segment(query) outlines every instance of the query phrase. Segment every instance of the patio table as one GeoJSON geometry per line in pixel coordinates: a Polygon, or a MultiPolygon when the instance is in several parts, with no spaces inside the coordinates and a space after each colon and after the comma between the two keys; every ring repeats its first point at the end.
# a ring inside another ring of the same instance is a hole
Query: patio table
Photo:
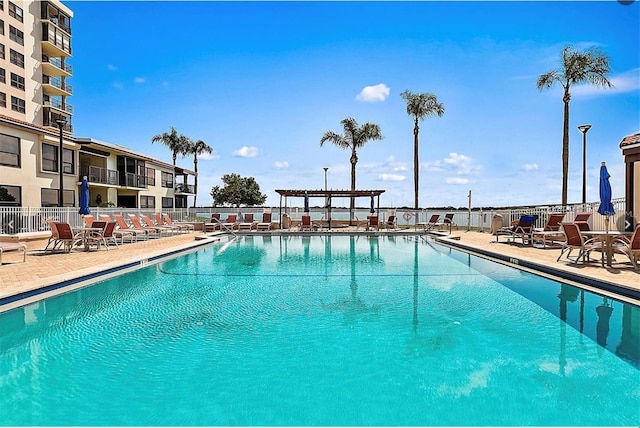
{"type": "Polygon", "coordinates": [[[613,257],[613,242],[616,237],[631,236],[633,232],[622,232],[616,230],[612,230],[608,231],[580,231],[585,238],[593,238],[597,240],[602,243],[604,250],[601,261],[604,268],[605,262],[605,255],[606,257],[606,264],[609,268],[611,266],[613,257]]]}

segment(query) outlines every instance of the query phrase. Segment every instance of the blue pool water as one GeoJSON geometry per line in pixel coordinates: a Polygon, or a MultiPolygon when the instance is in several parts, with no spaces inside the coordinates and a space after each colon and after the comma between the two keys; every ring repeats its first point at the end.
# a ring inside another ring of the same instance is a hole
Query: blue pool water
{"type": "Polygon", "coordinates": [[[243,237],[73,292],[0,314],[0,424],[5,425],[565,425],[640,425],[640,309],[424,241],[401,238],[360,236],[266,237],[243,237]]]}

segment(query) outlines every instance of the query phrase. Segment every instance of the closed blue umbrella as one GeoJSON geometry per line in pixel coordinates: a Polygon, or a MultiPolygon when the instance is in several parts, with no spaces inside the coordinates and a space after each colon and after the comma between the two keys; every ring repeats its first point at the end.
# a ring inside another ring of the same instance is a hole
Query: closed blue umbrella
{"type": "Polygon", "coordinates": [[[375,213],[375,205],[374,198],[374,194],[372,191],[371,195],[370,208],[370,212],[371,214],[375,213]]]}
{"type": "Polygon", "coordinates": [[[606,228],[608,231],[608,226],[609,216],[615,215],[615,211],[611,200],[612,194],[610,182],[609,180],[610,176],[608,172],[606,167],[605,162],[602,162],[600,172],[599,192],[600,196],[600,204],[598,209],[598,213],[602,215],[606,216],[606,228]]]}
{"type": "Polygon", "coordinates": [[[304,212],[307,213],[310,211],[309,206],[309,197],[307,192],[305,192],[304,197],[304,212]]]}
{"type": "Polygon", "coordinates": [[[84,176],[82,181],[79,198],[79,207],[80,205],[79,214],[84,215],[90,214],[89,203],[89,188],[88,181],[86,176],[84,176]]]}

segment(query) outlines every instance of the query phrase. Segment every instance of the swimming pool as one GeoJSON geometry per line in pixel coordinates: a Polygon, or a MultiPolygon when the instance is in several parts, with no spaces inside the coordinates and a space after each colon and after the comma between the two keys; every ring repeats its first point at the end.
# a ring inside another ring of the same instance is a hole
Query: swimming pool
{"type": "Polygon", "coordinates": [[[339,236],[246,236],[72,292],[0,314],[0,422],[7,425],[634,425],[640,424],[640,309],[425,241],[395,237],[339,236]]]}

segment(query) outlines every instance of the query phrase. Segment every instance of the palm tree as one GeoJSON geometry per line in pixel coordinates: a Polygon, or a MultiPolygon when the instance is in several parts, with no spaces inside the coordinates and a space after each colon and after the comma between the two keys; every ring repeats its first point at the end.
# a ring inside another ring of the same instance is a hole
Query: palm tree
{"type": "MultiPolygon", "coordinates": [[[[325,132],[320,141],[320,146],[329,141],[340,148],[352,150],[350,159],[351,167],[351,189],[353,192],[356,188],[356,165],[358,161],[357,150],[371,140],[383,140],[380,128],[377,124],[367,122],[359,126],[355,119],[348,117],[341,121],[343,128],[345,134],[339,134],[332,131],[325,132]]],[[[351,225],[355,199],[352,195],[350,202],[350,223],[351,225]]]]}
{"type": "Polygon", "coordinates": [[[202,140],[199,140],[194,143],[193,141],[189,141],[186,154],[194,154],[194,167],[195,173],[194,194],[195,192],[193,206],[195,209],[196,205],[198,182],[198,155],[205,153],[211,154],[213,149],[209,146],[202,140]]]}
{"type": "Polygon", "coordinates": [[[445,109],[443,104],[438,102],[436,95],[428,93],[413,93],[408,90],[406,90],[399,95],[407,102],[407,114],[414,117],[414,205],[414,210],[419,208],[418,200],[419,182],[419,158],[418,154],[419,150],[419,142],[418,138],[419,132],[419,121],[428,116],[432,116],[437,115],[441,117],[444,113],[445,109]]]}
{"type": "Polygon", "coordinates": [[[572,49],[570,45],[562,50],[562,67],[540,75],[537,80],[537,86],[539,90],[552,87],[557,81],[564,89],[563,97],[564,109],[562,152],[562,167],[563,171],[562,184],[562,204],[564,207],[567,203],[568,166],[569,160],[569,103],[571,98],[570,89],[573,84],[587,83],[595,86],[608,87],[612,86],[605,76],[610,72],[609,57],[596,48],[591,48],[581,52],[572,49]]]}
{"type": "Polygon", "coordinates": [[[154,143],[159,142],[165,145],[170,149],[172,153],[173,165],[176,166],[176,159],[178,154],[184,154],[187,141],[186,137],[178,134],[175,128],[171,125],[169,133],[164,133],[153,136],[151,142],[154,143]]]}

